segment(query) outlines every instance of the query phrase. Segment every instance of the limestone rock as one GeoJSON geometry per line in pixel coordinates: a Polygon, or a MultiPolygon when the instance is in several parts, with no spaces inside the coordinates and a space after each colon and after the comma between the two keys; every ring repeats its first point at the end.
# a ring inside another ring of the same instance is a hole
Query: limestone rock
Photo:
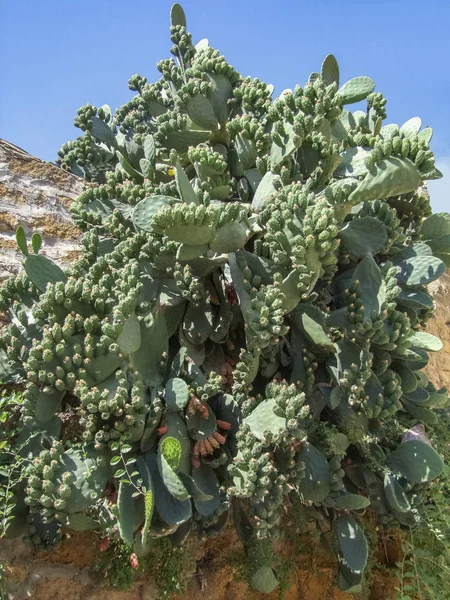
{"type": "Polygon", "coordinates": [[[443,344],[443,348],[440,352],[430,353],[430,359],[425,371],[430,380],[437,388],[446,387],[450,391],[450,283],[450,270],[449,270],[429,286],[429,291],[433,297],[435,302],[435,312],[432,318],[428,321],[426,330],[440,338],[443,344]]]}
{"type": "Polygon", "coordinates": [[[68,209],[71,203],[83,190],[86,184],[84,180],[71,174],[52,164],[38,159],[6,141],[0,139],[0,280],[20,270],[21,254],[17,249],[14,237],[16,228],[21,224],[30,239],[33,232],[39,232],[44,240],[41,252],[62,266],[71,261],[79,252],[80,231],[71,221],[68,209]]]}

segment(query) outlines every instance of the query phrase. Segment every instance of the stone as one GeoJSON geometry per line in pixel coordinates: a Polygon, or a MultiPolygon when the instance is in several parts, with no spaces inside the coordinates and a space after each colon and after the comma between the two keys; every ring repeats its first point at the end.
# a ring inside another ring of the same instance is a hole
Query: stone
{"type": "Polygon", "coordinates": [[[21,254],[18,250],[15,241],[15,231],[19,225],[23,227],[29,240],[34,232],[40,233],[43,239],[42,253],[63,267],[79,253],[80,230],[71,222],[68,206],[82,192],[86,185],[85,181],[52,164],[37,159],[16,146],[0,139],[0,281],[19,270],[21,265],[21,254]]]}
{"type": "Polygon", "coordinates": [[[158,600],[159,596],[159,592],[156,584],[152,581],[147,581],[141,585],[141,600],[158,600]]]}

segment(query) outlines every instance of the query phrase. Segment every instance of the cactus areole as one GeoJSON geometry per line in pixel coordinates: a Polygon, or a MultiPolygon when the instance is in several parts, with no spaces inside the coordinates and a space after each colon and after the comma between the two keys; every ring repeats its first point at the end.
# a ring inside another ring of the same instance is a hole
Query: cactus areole
{"type": "MultiPolygon", "coordinates": [[[[27,436],[36,433],[25,450],[34,456],[27,473],[23,510],[28,514],[27,535],[38,546],[53,547],[62,528],[111,530],[141,557],[155,537],[167,535],[178,541],[189,535],[214,536],[226,525],[232,504],[234,523],[245,517],[248,536],[268,540],[282,530],[287,507],[319,522],[338,561],[341,590],[360,591],[369,550],[360,517],[372,512],[382,527],[420,526],[428,485],[443,471],[443,462],[424,434],[448,405],[446,390],[436,390],[422,371],[430,352],[441,350],[440,340],[423,331],[434,305],[426,287],[450,266],[450,215],[432,214],[425,181],[441,177],[430,149],[431,130],[414,117],[401,126],[386,123],[386,100],[366,75],[341,83],[336,59],[330,54],[303,87],[288,88],[275,99],[273,86],[240,74],[205,39],[194,45],[181,7],[176,3],[171,10],[171,58],[158,62],[161,77],[155,84],[136,74],[128,82],[136,96],[113,114],[109,106],[80,108],[74,122],[85,134],[61,147],[57,164],[93,183],[71,206],[72,219],[84,231],[83,256],[63,271],[41,252],[39,235],[29,245],[22,229],[16,239],[23,254],[24,272],[5,281],[0,293],[1,308],[9,313],[12,322],[2,333],[0,352],[1,381],[26,384],[22,418],[27,436]],[[420,425],[423,436],[404,435],[420,425]],[[362,100],[366,110],[350,110],[362,100]]],[[[271,591],[278,583],[270,564],[262,564],[251,580],[258,591],[271,591]]]]}

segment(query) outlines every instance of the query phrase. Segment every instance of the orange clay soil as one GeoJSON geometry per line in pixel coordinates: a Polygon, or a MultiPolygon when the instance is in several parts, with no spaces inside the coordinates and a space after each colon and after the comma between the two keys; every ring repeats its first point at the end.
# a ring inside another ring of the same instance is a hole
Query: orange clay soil
{"type": "MultiPolygon", "coordinates": [[[[244,559],[242,546],[231,526],[216,538],[189,545],[188,551],[193,553],[192,562],[198,568],[186,573],[186,594],[182,596],[171,596],[172,600],[245,600],[279,600],[278,589],[268,596],[252,591],[240,576],[239,565],[244,559]]],[[[353,596],[339,591],[335,585],[336,565],[332,558],[312,535],[300,534],[294,546],[290,539],[277,543],[277,550],[290,564],[290,587],[284,592],[284,600],[354,600],[353,596]]],[[[60,579],[55,571],[56,578],[43,578],[34,584],[32,598],[36,600],[157,600],[158,596],[151,574],[139,574],[130,590],[118,590],[107,586],[101,575],[88,578],[85,582],[80,577],[60,579]]],[[[18,584],[26,579],[28,569],[33,567],[33,562],[75,567],[77,572],[93,566],[97,552],[98,537],[90,532],[75,532],[70,539],[65,540],[51,553],[35,553],[33,558],[22,565],[15,561],[13,565],[5,565],[7,579],[18,584]]],[[[379,571],[374,569],[370,595],[364,597],[370,600],[392,600],[395,596],[396,579],[391,570],[379,571]]],[[[380,543],[376,553],[377,561],[391,567],[401,558],[401,535],[394,532],[380,543]]]]}

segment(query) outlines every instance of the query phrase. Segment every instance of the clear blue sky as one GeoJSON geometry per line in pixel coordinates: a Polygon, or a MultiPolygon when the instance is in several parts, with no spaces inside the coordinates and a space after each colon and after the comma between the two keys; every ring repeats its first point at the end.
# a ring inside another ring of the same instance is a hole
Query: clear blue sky
{"type": "MultiPolygon", "coordinates": [[[[183,4],[194,43],[206,36],[244,76],[253,75],[275,85],[276,92],[306,81],[310,72],[319,69],[325,54],[334,53],[340,64],[342,81],[358,75],[370,75],[388,99],[388,122],[402,123],[416,114],[435,131],[432,146],[446,177],[431,188],[435,210],[450,210],[450,0],[309,0],[184,0],[183,4]]],[[[60,145],[81,133],[72,125],[76,109],[88,102],[99,106],[107,102],[114,110],[133,95],[127,88],[128,77],[136,73],[147,76],[149,82],[158,79],[155,62],[170,55],[169,20],[171,0],[0,0],[0,136],[45,160],[54,160],[60,145]]]]}

